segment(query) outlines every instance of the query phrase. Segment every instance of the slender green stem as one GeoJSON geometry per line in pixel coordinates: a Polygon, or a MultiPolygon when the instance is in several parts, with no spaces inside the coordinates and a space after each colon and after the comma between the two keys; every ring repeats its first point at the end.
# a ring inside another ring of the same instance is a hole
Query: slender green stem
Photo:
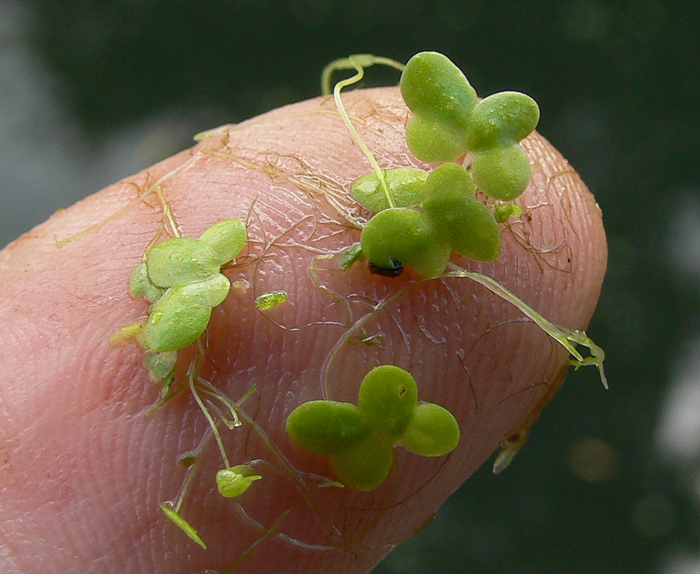
{"type": "Polygon", "coordinates": [[[352,335],[360,329],[371,319],[404,294],[408,290],[426,281],[427,280],[421,280],[414,283],[409,283],[390,296],[378,303],[374,308],[359,319],[349,328],[344,333],[337,341],[326,357],[322,366],[320,372],[323,400],[331,400],[330,385],[330,367],[337,354],[345,343],[349,340],[352,335]]]}
{"type": "Polygon", "coordinates": [[[236,410],[241,407],[252,395],[256,389],[256,384],[252,385],[238,401],[234,401],[208,381],[200,378],[198,381],[204,388],[204,392],[224,405],[231,415],[232,419],[230,423],[224,419],[225,424],[230,427],[237,427],[242,425],[236,410]]]}
{"type": "Polygon", "coordinates": [[[356,75],[336,83],[333,90],[334,99],[339,113],[351,135],[368,159],[374,170],[379,180],[388,203],[391,208],[396,207],[396,203],[392,193],[387,184],[384,172],[379,165],[376,159],[356,130],[351,121],[344,107],[341,96],[341,90],[360,81],[364,76],[364,70],[363,65],[369,65],[380,59],[375,59],[369,64],[367,64],[366,54],[365,55],[351,56],[346,60],[356,71],[356,75]]]}
{"type": "Polygon", "coordinates": [[[194,479],[199,469],[201,455],[212,434],[210,431],[207,431],[201,440],[195,451],[195,460],[193,464],[188,467],[185,479],[181,487],[173,507],[176,512],[179,513],[184,502],[185,498],[190,486],[194,479]]]}
{"type": "Polygon", "coordinates": [[[443,275],[443,277],[459,277],[468,278],[484,286],[492,292],[513,305],[562,346],[575,358],[569,363],[577,369],[583,366],[593,365],[598,369],[602,384],[607,390],[608,386],[603,366],[605,355],[604,351],[589,338],[583,330],[570,330],[557,325],[546,319],[531,307],[493,279],[483,274],[468,271],[451,262],[450,266],[453,270],[443,275]],[[573,344],[579,344],[589,349],[590,356],[584,358],[573,344]]]}
{"type": "Polygon", "coordinates": [[[364,68],[370,67],[375,64],[379,64],[388,66],[402,72],[406,66],[395,60],[389,58],[376,56],[369,54],[357,54],[346,58],[342,58],[334,60],[324,67],[321,77],[321,86],[323,95],[331,95],[332,91],[331,86],[331,77],[334,72],[342,70],[355,69],[355,62],[364,68]]]}
{"type": "Polygon", "coordinates": [[[218,430],[217,425],[208,409],[200,397],[195,385],[194,378],[194,374],[190,373],[188,377],[190,389],[192,394],[206,418],[214,435],[226,468],[230,468],[230,464],[225,450],[221,436],[218,430]]]}

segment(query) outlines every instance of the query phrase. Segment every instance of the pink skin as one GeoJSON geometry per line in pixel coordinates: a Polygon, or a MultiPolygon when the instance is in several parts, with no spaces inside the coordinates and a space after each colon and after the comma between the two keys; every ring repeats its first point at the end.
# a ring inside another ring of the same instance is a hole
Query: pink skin
{"type": "MultiPolygon", "coordinates": [[[[196,237],[212,223],[231,216],[247,220],[251,242],[227,276],[249,281],[251,289],[233,289],[225,303],[214,311],[201,373],[235,400],[255,383],[258,390],[243,408],[298,471],[334,478],[327,459],[305,454],[285,435],[285,418],[301,402],[322,397],[325,371],[331,398],[355,402],[363,374],[378,364],[393,363],[410,371],[418,381],[420,398],[448,407],[460,423],[462,437],[458,448],[448,457],[424,458],[396,448],[396,465],[385,485],[369,494],[335,487],[321,488],[305,473],[305,491],[248,424],[223,434],[231,465],[262,458],[262,478],[238,500],[252,517],[269,527],[291,508],[282,525],[242,562],[239,572],[366,573],[387,553],[389,545],[417,533],[443,501],[493,453],[562,381],[569,356],[511,306],[467,279],[433,280],[410,290],[351,332],[331,361],[325,361],[348,327],[348,312],[358,322],[381,300],[416,278],[409,270],[395,280],[369,274],[365,262],[341,273],[333,260],[318,260],[318,281],[347,298],[349,305],[313,284],[308,270],[316,254],[337,250],[359,240],[359,231],[339,211],[366,217],[347,194],[351,182],[371,168],[344,127],[329,98],[318,98],[274,111],[210,136],[196,147],[114,185],[57,214],[7,247],[0,256],[1,320],[0,357],[6,381],[0,388],[0,572],[81,572],[117,573],[225,571],[263,532],[241,518],[234,501],[222,499],[214,489],[214,470],[224,466],[212,442],[181,512],[210,546],[207,552],[195,545],[160,512],[158,503],[176,498],[185,474],[176,456],[197,446],[206,431],[206,421],[188,392],[149,416],[145,412],[160,396],[140,364],[142,350],[135,345],[109,346],[110,334],[145,315],[146,303],[128,296],[126,280],[161,227],[162,211],[155,195],[88,233],[57,247],[57,243],[124,209],[159,178],[188,163],[161,185],[184,235],[196,237]],[[263,314],[254,308],[254,296],[280,288],[289,293],[288,302],[263,314]],[[294,545],[277,534],[336,550],[294,545]],[[362,344],[362,338],[382,333],[380,345],[362,344]]],[[[606,246],[600,211],[579,176],[547,141],[535,134],[522,143],[533,162],[533,181],[520,201],[526,213],[503,232],[503,254],[496,263],[480,264],[452,258],[499,281],[549,319],[568,328],[586,328],[598,298],[606,264],[606,246]]],[[[396,88],[348,93],[344,98],[351,117],[382,167],[421,166],[406,149],[402,131],[408,114],[396,88]]]]}

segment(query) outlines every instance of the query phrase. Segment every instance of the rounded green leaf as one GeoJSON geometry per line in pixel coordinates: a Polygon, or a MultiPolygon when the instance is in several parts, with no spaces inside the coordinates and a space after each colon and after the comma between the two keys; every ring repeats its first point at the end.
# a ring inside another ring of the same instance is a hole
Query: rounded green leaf
{"type": "Polygon", "coordinates": [[[392,445],[371,433],[363,441],[338,455],[332,457],[331,462],[338,479],[347,486],[362,491],[367,491],[375,489],[381,485],[387,477],[393,464],[394,454],[392,445]]]}
{"type": "Polygon", "coordinates": [[[425,186],[425,199],[422,205],[426,217],[437,239],[451,248],[461,255],[484,261],[496,260],[500,253],[500,231],[493,215],[487,206],[476,199],[474,185],[470,174],[462,167],[452,162],[437,167],[430,175],[425,186]]]}
{"type": "Polygon", "coordinates": [[[416,381],[410,373],[394,365],[381,365],[371,370],[363,379],[359,393],[359,408],[362,415],[372,429],[387,437],[389,441],[394,442],[401,437],[410,421],[418,401],[418,391],[416,381]]]}
{"type": "Polygon", "coordinates": [[[144,353],[142,360],[144,366],[155,380],[160,381],[166,380],[172,373],[177,361],[177,351],[163,352],[158,352],[150,350],[144,353]]]}
{"type": "Polygon", "coordinates": [[[264,311],[269,310],[287,301],[288,295],[286,291],[281,290],[277,291],[272,291],[263,293],[255,298],[255,307],[260,311],[264,311]]]}
{"type": "Polygon", "coordinates": [[[452,239],[450,246],[459,254],[479,261],[496,261],[500,255],[501,247],[501,240],[500,231],[494,215],[486,205],[477,200],[469,200],[458,206],[452,211],[451,219],[447,219],[446,228],[451,225],[452,239]]]}
{"type": "Polygon", "coordinates": [[[414,156],[422,161],[429,162],[446,162],[455,160],[467,150],[468,132],[466,126],[456,127],[450,126],[421,115],[415,115],[409,121],[406,128],[406,141],[409,149],[414,156]]]}
{"type": "Polygon", "coordinates": [[[468,147],[470,151],[483,151],[494,148],[507,146],[520,141],[529,135],[536,127],[539,121],[540,113],[538,105],[530,96],[517,92],[501,92],[487,97],[476,105],[470,118],[469,129],[468,147]]]}
{"type": "Polygon", "coordinates": [[[499,149],[493,149],[476,155],[472,165],[472,171],[476,185],[488,196],[503,201],[510,201],[520,196],[528,185],[531,177],[531,166],[526,152],[516,143],[505,148],[499,149]]]}
{"type": "Polygon", "coordinates": [[[391,269],[396,267],[396,262],[406,265],[412,265],[420,275],[430,278],[439,276],[444,270],[450,255],[448,248],[437,241],[422,211],[410,208],[388,208],[373,216],[362,230],[361,239],[362,253],[377,267],[391,269]]]}
{"type": "Polygon", "coordinates": [[[227,498],[234,498],[242,494],[249,489],[253,482],[261,479],[263,477],[257,474],[250,465],[236,465],[236,466],[219,470],[216,475],[216,479],[217,487],[221,495],[227,498]]]}
{"type": "Polygon", "coordinates": [[[430,162],[438,162],[451,161],[466,151],[468,134],[468,122],[472,111],[478,100],[476,93],[460,69],[444,55],[434,52],[422,52],[412,57],[407,64],[401,76],[400,87],[405,102],[415,115],[407,125],[406,138],[409,149],[419,159],[430,162]]]}
{"type": "Polygon", "coordinates": [[[177,350],[186,347],[198,339],[204,332],[210,319],[212,306],[207,301],[203,299],[201,289],[196,284],[193,286],[187,285],[169,288],[160,300],[152,307],[148,320],[143,330],[143,337],[145,344],[149,349],[162,352],[177,350]]]}
{"type": "Polygon", "coordinates": [[[212,248],[197,239],[182,237],[176,237],[164,241],[156,245],[148,252],[147,265],[148,277],[154,285],[164,288],[183,285],[190,283],[202,281],[218,273],[220,269],[219,256],[212,248]]]}
{"type": "Polygon", "coordinates": [[[437,237],[461,255],[480,261],[493,261],[499,258],[501,248],[499,227],[493,214],[487,206],[475,199],[468,200],[448,197],[435,199],[426,205],[426,215],[430,220],[437,237]]]}
{"type": "Polygon", "coordinates": [[[128,284],[130,293],[136,297],[141,297],[145,296],[146,290],[149,283],[147,271],[145,263],[140,263],[132,272],[129,278],[128,284]]]}
{"type": "Polygon", "coordinates": [[[440,456],[450,453],[457,445],[460,438],[459,426],[455,418],[447,409],[432,403],[421,403],[415,409],[414,414],[400,442],[401,446],[413,453],[425,456],[440,456]]]}
{"type": "Polygon", "coordinates": [[[407,63],[400,80],[400,87],[403,98],[408,107],[416,114],[432,118],[452,127],[463,127],[478,99],[475,91],[459,68],[444,55],[436,52],[422,52],[413,56],[407,63]]]}
{"type": "Polygon", "coordinates": [[[418,274],[428,279],[440,277],[449,263],[451,252],[450,248],[442,243],[436,240],[428,246],[421,252],[417,258],[409,262],[418,274]]]}
{"type": "Polygon", "coordinates": [[[496,209],[494,215],[498,223],[502,223],[506,221],[511,217],[516,217],[522,215],[522,209],[518,205],[511,203],[503,203],[496,206],[496,209]]]}
{"type": "Polygon", "coordinates": [[[424,203],[437,198],[451,197],[461,199],[475,199],[475,187],[471,176],[468,171],[458,164],[452,163],[446,163],[439,166],[432,171],[426,181],[424,193],[425,198],[424,203]]]}
{"type": "MultiPolygon", "coordinates": [[[[384,176],[388,187],[393,195],[396,207],[412,207],[418,205],[423,199],[423,187],[428,175],[426,171],[410,168],[399,168],[384,171],[384,176]]],[[[377,173],[372,172],[363,176],[354,182],[351,189],[352,196],[364,207],[374,213],[381,211],[390,207],[377,173]]]]}
{"type": "Polygon", "coordinates": [[[144,297],[152,303],[158,300],[166,290],[152,284],[148,277],[147,268],[146,264],[144,263],[138,265],[131,274],[129,280],[129,290],[132,295],[136,297],[144,297]]]}
{"type": "Polygon", "coordinates": [[[245,225],[241,220],[235,219],[228,219],[219,222],[213,225],[203,232],[199,240],[211,248],[217,253],[219,266],[231,261],[238,255],[243,248],[247,240],[247,233],[245,225]]]}
{"type": "Polygon", "coordinates": [[[229,279],[221,273],[219,273],[206,280],[201,282],[188,284],[188,290],[199,295],[206,304],[213,308],[223,302],[226,298],[230,290],[231,284],[229,279]]]}
{"type": "Polygon", "coordinates": [[[293,440],[300,446],[311,453],[323,456],[338,454],[356,445],[368,435],[369,429],[358,412],[358,408],[354,404],[323,400],[304,402],[292,412],[287,419],[286,426],[287,431],[293,440]]]}
{"type": "Polygon", "coordinates": [[[196,529],[187,522],[179,513],[169,506],[169,503],[164,503],[159,505],[164,514],[193,541],[206,550],[207,546],[199,535],[196,529]]]}

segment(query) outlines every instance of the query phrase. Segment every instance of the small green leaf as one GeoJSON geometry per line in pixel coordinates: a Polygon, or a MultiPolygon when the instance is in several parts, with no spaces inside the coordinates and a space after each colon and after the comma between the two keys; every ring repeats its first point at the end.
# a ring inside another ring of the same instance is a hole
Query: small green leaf
{"type": "Polygon", "coordinates": [[[208,279],[220,271],[219,255],[208,245],[196,239],[184,237],[176,237],[164,241],[154,246],[148,253],[146,265],[149,279],[154,285],[164,288],[183,285],[208,279]]]}
{"type": "Polygon", "coordinates": [[[415,115],[409,121],[406,127],[406,142],[409,149],[416,158],[426,162],[451,162],[467,151],[467,140],[468,134],[466,126],[456,127],[449,127],[421,115],[415,115]]]}
{"type": "Polygon", "coordinates": [[[360,443],[331,458],[333,468],[338,478],[343,484],[361,491],[369,491],[378,488],[388,476],[394,461],[394,452],[391,444],[381,437],[373,433],[360,443]]]}
{"type": "Polygon", "coordinates": [[[255,307],[260,311],[264,311],[272,309],[274,307],[287,301],[287,292],[282,290],[283,291],[273,291],[264,293],[255,298],[255,307]]]}
{"type": "Polygon", "coordinates": [[[416,114],[423,114],[443,124],[460,128],[465,125],[471,112],[478,100],[476,92],[462,72],[448,57],[436,52],[422,52],[413,56],[407,63],[400,80],[400,87],[403,98],[409,108],[416,114]]]}
{"type": "Polygon", "coordinates": [[[378,268],[389,269],[396,267],[396,262],[406,265],[412,265],[417,272],[427,278],[438,277],[444,270],[449,260],[450,250],[436,239],[422,211],[411,208],[390,208],[380,212],[370,219],[363,229],[361,235],[361,243],[363,254],[378,268]]]}
{"type": "Polygon", "coordinates": [[[522,215],[522,209],[517,204],[509,203],[497,204],[494,215],[497,222],[502,223],[506,221],[511,217],[516,217],[522,215]]]}
{"type": "Polygon", "coordinates": [[[141,297],[145,296],[147,286],[149,282],[145,263],[141,263],[131,273],[128,284],[130,293],[136,297],[141,297]]]}
{"type": "Polygon", "coordinates": [[[496,93],[479,102],[474,109],[469,122],[469,133],[468,146],[470,151],[483,151],[499,147],[509,146],[522,140],[536,128],[540,115],[540,111],[536,102],[530,97],[524,94],[513,91],[496,93]]]}
{"type": "Polygon", "coordinates": [[[149,372],[152,377],[157,381],[164,381],[171,375],[177,360],[177,351],[159,352],[149,350],[144,353],[142,360],[143,365],[149,372]]]}
{"type": "Polygon", "coordinates": [[[444,55],[434,52],[422,52],[412,57],[405,67],[400,82],[401,93],[407,105],[415,114],[409,121],[406,130],[406,140],[409,148],[416,157],[424,161],[433,162],[452,161],[467,150],[468,124],[471,113],[477,103],[478,99],[475,91],[459,68],[444,55]]]}
{"type": "Polygon", "coordinates": [[[204,549],[206,550],[207,546],[197,533],[196,529],[189,524],[182,516],[166,504],[161,504],[160,507],[167,517],[187,535],[191,539],[204,549]]]}
{"type": "Polygon", "coordinates": [[[203,232],[200,237],[200,241],[212,248],[217,253],[219,266],[231,261],[238,255],[243,248],[247,240],[247,231],[244,223],[237,219],[228,219],[219,222],[213,225],[203,232]]]}
{"type": "Polygon", "coordinates": [[[143,331],[143,338],[146,346],[155,351],[175,351],[186,347],[198,339],[204,332],[210,319],[212,307],[202,297],[201,289],[195,284],[169,288],[165,294],[153,307],[143,331]]]}
{"type": "Polygon", "coordinates": [[[291,437],[299,446],[312,453],[323,456],[328,456],[340,453],[350,448],[365,438],[369,432],[369,428],[363,421],[356,406],[352,404],[326,400],[317,400],[303,403],[294,410],[289,416],[286,423],[286,429],[291,437]]]}
{"type": "Polygon", "coordinates": [[[187,288],[193,292],[197,292],[204,302],[212,308],[221,304],[227,297],[231,287],[230,281],[223,273],[218,273],[207,280],[201,282],[188,284],[187,288]]]}
{"type": "Polygon", "coordinates": [[[474,184],[470,174],[462,167],[452,162],[440,166],[433,171],[426,182],[425,191],[426,198],[422,205],[428,220],[438,240],[447,245],[461,255],[484,261],[496,260],[500,253],[500,231],[494,217],[489,208],[475,198],[474,184]]]}
{"type": "Polygon", "coordinates": [[[338,260],[338,267],[343,271],[348,271],[352,266],[356,262],[365,258],[360,243],[356,243],[345,250],[340,256],[338,260]]]}
{"type": "Polygon", "coordinates": [[[500,231],[493,215],[489,208],[475,198],[474,184],[470,175],[465,169],[455,163],[448,163],[440,166],[431,173],[426,183],[425,190],[426,198],[422,205],[426,216],[437,239],[462,255],[483,261],[491,261],[497,259],[500,253],[500,231]]]}
{"type": "MultiPolygon", "coordinates": [[[[421,203],[423,196],[423,188],[429,173],[422,170],[410,168],[398,168],[384,171],[384,176],[388,187],[393,196],[395,203],[395,207],[414,207],[421,203]]],[[[364,175],[354,182],[351,189],[351,194],[360,204],[371,212],[376,213],[389,208],[390,206],[378,176],[375,172],[364,175]]]]}
{"type": "Polygon", "coordinates": [[[147,268],[146,264],[142,263],[136,267],[129,277],[129,290],[132,295],[136,297],[145,297],[149,302],[154,303],[164,294],[165,289],[152,284],[148,277],[147,268]]]}
{"type": "Polygon", "coordinates": [[[410,421],[418,401],[418,389],[414,378],[410,373],[394,365],[381,365],[371,370],[364,378],[360,387],[358,404],[360,412],[367,423],[374,431],[384,434],[392,442],[396,442],[403,434],[410,421]]]}
{"type": "Polygon", "coordinates": [[[504,148],[497,148],[476,154],[472,166],[472,171],[476,185],[488,196],[501,201],[510,201],[520,196],[529,184],[531,176],[531,168],[528,156],[519,144],[513,144],[504,148]]]}
{"type": "Polygon", "coordinates": [[[236,466],[219,470],[216,475],[216,479],[217,487],[221,495],[227,498],[234,498],[242,494],[249,489],[253,482],[263,478],[259,475],[248,465],[236,465],[236,466]]]}
{"type": "Polygon", "coordinates": [[[401,446],[415,454],[432,457],[445,455],[452,451],[459,443],[460,435],[459,425],[453,415],[446,409],[436,404],[430,403],[420,403],[414,410],[413,416],[400,441],[401,446]]]}
{"type": "Polygon", "coordinates": [[[468,171],[461,166],[455,163],[445,163],[435,168],[430,174],[426,181],[424,190],[425,198],[425,202],[436,198],[451,197],[462,199],[475,199],[475,187],[471,176],[468,171]]]}

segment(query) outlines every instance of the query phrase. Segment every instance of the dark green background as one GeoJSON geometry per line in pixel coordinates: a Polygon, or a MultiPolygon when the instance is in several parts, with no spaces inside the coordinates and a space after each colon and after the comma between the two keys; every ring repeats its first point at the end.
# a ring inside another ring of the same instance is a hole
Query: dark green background
{"type": "MultiPolygon", "coordinates": [[[[530,441],[508,470],[496,478],[486,465],[453,496],[422,535],[400,546],[375,573],[453,572],[526,574],[631,573],[691,574],[699,572],[699,442],[683,458],[664,452],[658,440],[661,422],[677,415],[665,408],[667,393],[694,376],[700,273],[700,181],[697,136],[700,123],[700,23],[696,1],[596,1],[320,0],[197,1],[135,0],[33,1],[16,2],[2,31],[1,54],[28,53],[47,76],[52,110],[71,126],[79,160],[56,163],[76,173],[54,177],[46,142],[39,153],[22,153],[27,163],[3,178],[1,244],[29,228],[60,206],[189,145],[193,132],[220,124],[239,121],[279,105],[318,95],[320,70],[331,59],[364,51],[405,61],[415,51],[441,50],[461,66],[481,95],[505,89],[523,90],[537,99],[543,112],[539,130],[563,152],[589,185],[602,208],[610,246],[609,270],[597,314],[588,333],[608,351],[609,392],[603,391],[594,372],[573,373],[533,431],[530,441]],[[594,445],[591,463],[609,469],[601,480],[586,480],[571,462],[575,452],[584,445],[594,445]],[[135,125],[134,142],[157,141],[121,163],[109,155],[111,141],[126,149],[135,125]],[[47,181],[57,189],[32,201],[20,200],[40,187],[37,181],[47,181]],[[608,454],[607,465],[595,453],[608,454]]],[[[65,148],[50,117],[5,135],[12,143],[46,139],[65,148]]],[[[372,69],[368,85],[397,81],[396,73],[372,69]]],[[[23,69],[0,68],[6,93],[23,69]]]]}

